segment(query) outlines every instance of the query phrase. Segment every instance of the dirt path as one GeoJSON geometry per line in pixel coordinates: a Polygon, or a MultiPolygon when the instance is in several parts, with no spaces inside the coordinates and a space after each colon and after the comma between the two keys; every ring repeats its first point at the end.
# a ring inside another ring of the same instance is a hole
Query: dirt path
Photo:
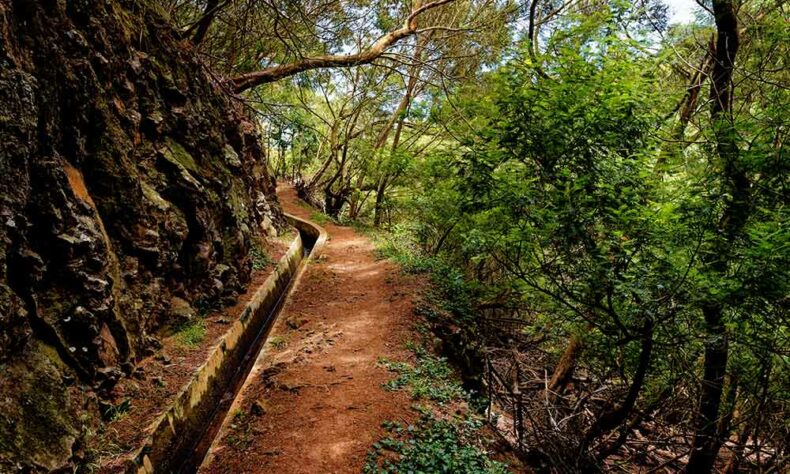
{"type": "MultiPolygon", "coordinates": [[[[276,324],[263,351],[215,445],[202,473],[360,473],[369,447],[384,434],[381,423],[386,420],[409,421],[413,416],[408,395],[403,392],[385,391],[381,385],[392,377],[385,369],[377,365],[378,358],[409,359],[403,343],[412,336],[412,296],[416,293],[418,282],[399,273],[393,264],[375,258],[371,242],[351,228],[325,225],[330,240],[305,270],[276,324]]],[[[283,186],[278,193],[285,211],[308,219],[312,211],[299,205],[293,188],[283,186]]]]}

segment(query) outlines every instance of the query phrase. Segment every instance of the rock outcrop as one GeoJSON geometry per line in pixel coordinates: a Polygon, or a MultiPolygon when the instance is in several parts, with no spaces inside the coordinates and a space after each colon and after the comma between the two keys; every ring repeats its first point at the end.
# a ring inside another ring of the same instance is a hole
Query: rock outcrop
{"type": "Polygon", "coordinates": [[[180,40],[156,2],[136,0],[0,0],[0,471],[51,471],[79,461],[81,439],[98,424],[100,400],[117,380],[132,371],[135,360],[155,342],[156,333],[206,307],[233,300],[249,281],[251,266],[249,251],[256,238],[276,231],[283,221],[253,123],[197,60],[191,47],[180,40]]]}

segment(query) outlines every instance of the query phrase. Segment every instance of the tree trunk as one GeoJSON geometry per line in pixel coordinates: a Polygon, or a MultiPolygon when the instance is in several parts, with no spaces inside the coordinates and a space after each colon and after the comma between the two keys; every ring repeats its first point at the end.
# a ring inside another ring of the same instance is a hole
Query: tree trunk
{"type": "Polygon", "coordinates": [[[567,385],[570,381],[572,377],[576,367],[578,359],[583,347],[582,338],[574,333],[571,338],[553,373],[552,377],[548,385],[548,396],[550,401],[555,402],[564,392],[567,385]]]}
{"type": "Polygon", "coordinates": [[[658,408],[662,406],[664,402],[671,395],[671,388],[675,386],[675,381],[669,381],[665,387],[655,399],[646,407],[638,412],[634,418],[622,430],[620,436],[613,442],[609,445],[602,448],[599,452],[597,457],[597,461],[602,464],[608,457],[616,453],[627,439],[629,433],[640,426],[643,421],[651,416],[658,408]]]}
{"type": "Polygon", "coordinates": [[[446,240],[449,236],[454,228],[456,227],[457,223],[455,222],[446,228],[433,248],[431,254],[435,256],[439,254],[446,240]]]}
{"type": "Polygon", "coordinates": [[[219,8],[219,0],[208,0],[202,17],[196,24],[195,34],[192,39],[192,44],[199,45],[204,40],[209,29],[219,8]]]}
{"type": "Polygon", "coordinates": [[[731,430],[733,417],[734,417],[739,385],[737,378],[730,376],[725,401],[725,406],[726,412],[719,417],[719,423],[717,427],[717,430],[720,435],[717,437],[718,445],[716,449],[719,450],[726,440],[731,430]]]}
{"type": "MultiPolygon", "coordinates": [[[[398,147],[405,119],[404,115],[410,105],[416,90],[422,65],[422,58],[425,47],[432,34],[428,33],[418,38],[412,58],[413,63],[409,70],[409,78],[407,82],[407,86],[401,101],[375,142],[374,150],[378,150],[384,146],[391,130],[395,127],[395,134],[390,152],[395,153],[398,147]]],[[[389,173],[384,173],[377,183],[374,211],[374,227],[380,227],[382,219],[384,201],[386,189],[391,179],[389,173]]]]}
{"type": "Polygon", "coordinates": [[[666,171],[667,161],[676,155],[680,155],[685,148],[683,144],[686,130],[691,120],[699,102],[699,95],[706,80],[710,75],[713,67],[716,46],[712,39],[709,48],[699,66],[692,76],[690,83],[682,100],[678,107],[678,120],[672,129],[669,140],[663,147],[656,162],[656,172],[661,173],[666,171]]]}
{"type": "MultiPolygon", "coordinates": [[[[715,279],[725,280],[734,241],[742,231],[749,214],[749,181],[738,163],[738,150],[732,116],[732,75],[739,44],[738,27],[735,4],[732,0],[713,0],[713,7],[717,31],[717,40],[711,88],[712,111],[711,118],[715,130],[716,151],[722,167],[722,194],[728,197],[709,252],[703,262],[715,279]]],[[[721,299],[711,296],[702,308],[707,333],[706,337],[703,374],[693,447],[686,470],[691,473],[711,473],[724,433],[719,433],[719,412],[728,357],[728,336],[724,319],[725,306],[721,299]]]]}
{"type": "Polygon", "coordinates": [[[711,471],[720,446],[718,427],[718,414],[723,390],[726,367],[728,356],[728,335],[723,322],[722,307],[714,305],[703,308],[706,326],[707,338],[704,359],[704,370],[701,388],[701,393],[697,417],[696,431],[692,453],[687,468],[688,473],[706,473],[711,471]]]}
{"type": "Polygon", "coordinates": [[[700,92],[705,81],[710,75],[713,67],[716,45],[711,38],[709,48],[696,72],[694,72],[691,82],[684,97],[679,113],[679,121],[673,131],[673,138],[680,139],[684,136],[686,128],[690,121],[697,106],[700,92]]]}
{"type": "Polygon", "coordinates": [[[601,414],[590,429],[586,433],[584,442],[582,446],[583,450],[587,447],[597,438],[611,431],[626,422],[636,402],[638,396],[643,386],[652,357],[653,343],[653,326],[652,321],[646,321],[643,327],[641,337],[641,346],[638,365],[635,372],[629,391],[622,403],[619,404],[601,414]]]}
{"type": "Polygon", "coordinates": [[[376,195],[374,209],[374,219],[373,223],[376,228],[380,227],[383,213],[383,204],[385,195],[386,185],[386,176],[379,180],[376,191],[376,195]]]}
{"type": "MultiPolygon", "coordinates": [[[[743,459],[746,444],[751,436],[753,427],[759,423],[760,418],[754,412],[748,420],[744,420],[744,410],[733,410],[734,425],[740,425],[740,426],[732,453],[723,471],[726,474],[736,474],[740,469],[740,464],[743,459]]],[[[760,403],[754,405],[755,410],[760,410],[760,403]]]]}
{"type": "Polygon", "coordinates": [[[337,143],[339,131],[340,120],[335,120],[332,124],[330,131],[329,142],[328,146],[329,150],[327,157],[320,168],[303,187],[311,192],[315,189],[318,183],[328,169],[335,157],[338,150],[337,143]]]}

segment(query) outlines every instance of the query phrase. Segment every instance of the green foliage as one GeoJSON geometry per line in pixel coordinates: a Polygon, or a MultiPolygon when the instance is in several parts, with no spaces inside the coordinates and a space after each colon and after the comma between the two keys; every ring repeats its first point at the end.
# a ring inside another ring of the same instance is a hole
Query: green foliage
{"type": "MultiPolygon", "coordinates": [[[[424,403],[412,407],[421,414],[417,422],[406,427],[397,422],[385,422],[381,424],[390,434],[374,444],[368,454],[364,469],[364,473],[390,473],[413,472],[438,473],[507,473],[507,465],[491,460],[483,447],[491,441],[482,437],[482,419],[464,416],[470,397],[461,386],[455,372],[449,365],[446,359],[432,354],[421,344],[409,341],[405,347],[414,354],[414,363],[398,362],[380,358],[379,363],[398,376],[384,385],[385,390],[408,390],[414,400],[424,403]]],[[[428,335],[427,327],[417,328],[424,337],[428,335]]]]}
{"type": "Polygon", "coordinates": [[[130,398],[126,398],[120,403],[109,408],[103,415],[105,419],[112,421],[117,421],[122,419],[126,417],[130,412],[132,407],[130,398]]]}
{"type": "Polygon", "coordinates": [[[419,229],[405,224],[399,224],[386,232],[373,232],[369,234],[374,240],[379,257],[389,259],[398,264],[403,272],[411,274],[426,273],[430,276],[432,285],[426,292],[426,302],[458,317],[468,321],[472,318],[472,300],[475,289],[465,277],[462,272],[443,255],[431,255],[426,252],[424,246],[420,244],[419,229]]]}
{"type": "MultiPolygon", "coordinates": [[[[685,68],[711,36],[710,24],[670,29],[666,45],[652,42],[644,12],[632,2],[610,2],[595,12],[569,12],[557,27],[544,30],[537,53],[527,45],[475,85],[454,90],[448,104],[435,105],[431,116],[446,125],[452,138],[411,166],[405,183],[392,202],[402,216],[378,242],[381,255],[398,262],[407,273],[429,273],[436,288],[418,311],[434,319],[444,310],[462,324],[475,322],[475,304],[490,302],[517,309],[528,337],[546,340],[541,349],[558,357],[569,334],[583,334],[584,353],[578,363],[592,379],[625,388],[633,381],[640,354],[639,335],[650,334],[654,349],[637,405],[648,405],[676,386],[695,393],[706,346],[710,344],[703,309],[712,305],[722,308],[730,344],[727,374],[739,380],[739,410],[763,396],[776,401],[778,413],[786,413],[789,397],[782,384],[788,378],[783,347],[788,345],[787,296],[790,292],[790,241],[787,199],[790,175],[783,139],[787,133],[788,75],[777,51],[786,49],[787,32],[775,10],[751,2],[740,18],[753,29],[744,36],[732,123],[712,122],[707,106],[695,105],[693,121],[682,125],[675,113],[688,88],[688,77],[676,77],[670,72],[685,68]],[[727,209],[733,200],[733,168],[741,170],[750,202],[740,232],[727,233],[727,209]],[[714,145],[723,135],[737,144],[737,159],[728,164],[714,145]]],[[[695,410],[692,395],[682,401],[688,414],[695,410]]],[[[776,439],[786,439],[787,428],[776,425],[776,439]]],[[[707,82],[699,97],[707,97],[707,82]]]]}
{"type": "Polygon", "coordinates": [[[233,421],[239,423],[245,421],[247,417],[247,413],[244,410],[240,409],[236,409],[234,412],[233,417],[233,421]]]}
{"type": "Polygon", "coordinates": [[[225,442],[229,445],[237,449],[245,449],[250,446],[255,436],[251,433],[250,418],[247,412],[242,409],[236,409],[233,414],[231,423],[229,427],[229,432],[225,438],[225,442]]]}
{"type": "Polygon", "coordinates": [[[406,347],[414,353],[416,360],[415,364],[380,359],[378,363],[397,375],[396,378],[384,384],[386,390],[401,390],[407,387],[414,400],[430,400],[441,404],[453,401],[466,400],[466,394],[458,382],[452,369],[445,358],[435,356],[427,351],[421,346],[409,342],[406,347]]]}
{"type": "Polygon", "coordinates": [[[367,474],[403,473],[462,474],[503,474],[508,472],[506,465],[490,459],[484,450],[478,447],[479,431],[482,425],[480,421],[472,419],[446,421],[438,419],[425,412],[416,423],[403,427],[400,423],[388,422],[383,425],[391,435],[374,444],[367,457],[363,472],[367,474]]]}
{"type": "Polygon", "coordinates": [[[337,222],[333,218],[321,212],[312,212],[309,219],[321,225],[331,224],[335,224],[337,222]]]}
{"type": "Polygon", "coordinates": [[[273,347],[277,349],[281,349],[285,347],[287,343],[285,337],[281,336],[275,336],[269,339],[269,344],[273,347]]]}
{"type": "Polygon", "coordinates": [[[266,268],[273,263],[272,259],[269,256],[261,247],[257,246],[253,246],[250,250],[250,255],[252,259],[252,264],[253,270],[257,271],[262,270],[266,268]]]}
{"type": "Polygon", "coordinates": [[[429,272],[436,268],[440,264],[437,260],[423,253],[414,239],[410,228],[406,225],[398,224],[387,232],[372,233],[376,244],[376,248],[379,258],[390,259],[398,264],[403,272],[412,274],[429,272]]]}
{"type": "Polygon", "coordinates": [[[194,347],[200,344],[205,339],[206,333],[206,325],[203,319],[198,318],[184,324],[177,329],[175,336],[182,345],[189,347],[194,347]]]}

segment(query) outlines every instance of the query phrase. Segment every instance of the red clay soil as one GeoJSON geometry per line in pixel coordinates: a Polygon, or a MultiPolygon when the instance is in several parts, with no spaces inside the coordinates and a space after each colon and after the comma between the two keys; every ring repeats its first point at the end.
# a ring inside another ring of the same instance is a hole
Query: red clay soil
{"type": "MultiPolygon", "coordinates": [[[[270,239],[263,249],[272,262],[266,268],[253,272],[247,291],[239,296],[235,304],[210,313],[204,317],[206,331],[203,339],[200,343],[190,346],[183,344],[177,334],[161,340],[162,348],[138,363],[134,376],[123,380],[113,389],[114,405],[129,403],[128,410],[109,423],[103,433],[91,440],[90,449],[94,451],[102,473],[125,472],[125,459],[135,453],[149,433],[153,423],[172,402],[176,396],[191,379],[198,367],[205,363],[214,348],[240,315],[251,298],[274,270],[278,261],[286,252],[290,243],[280,239],[270,239]]],[[[295,231],[291,230],[286,236],[295,236],[295,231]]]]}
{"type": "MultiPolygon", "coordinates": [[[[375,258],[373,246],[369,240],[352,229],[328,224],[329,241],[305,269],[272,331],[267,343],[220,433],[200,473],[359,473],[370,446],[385,434],[381,424],[385,420],[410,421],[415,416],[408,393],[384,391],[381,385],[391,379],[391,374],[377,363],[380,358],[403,360],[411,358],[403,343],[413,335],[413,295],[418,293],[419,280],[400,274],[394,264],[375,258]]],[[[311,210],[299,205],[293,188],[282,186],[278,194],[286,212],[310,219],[311,210]]]]}

